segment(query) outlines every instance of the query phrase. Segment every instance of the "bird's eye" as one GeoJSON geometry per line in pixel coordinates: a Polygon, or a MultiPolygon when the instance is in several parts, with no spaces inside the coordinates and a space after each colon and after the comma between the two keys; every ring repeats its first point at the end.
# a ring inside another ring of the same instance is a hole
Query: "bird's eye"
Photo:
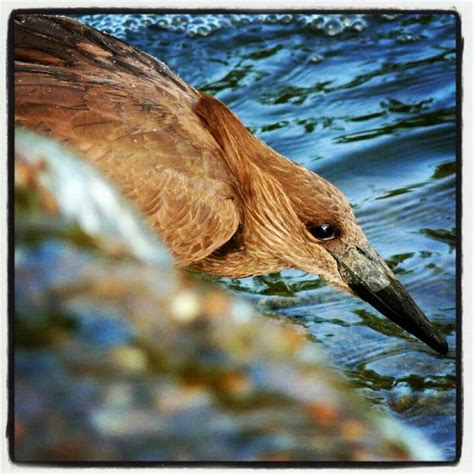
{"type": "Polygon", "coordinates": [[[334,225],[327,223],[323,223],[321,224],[308,224],[307,227],[309,231],[316,239],[321,240],[330,240],[336,237],[336,228],[334,225]]]}

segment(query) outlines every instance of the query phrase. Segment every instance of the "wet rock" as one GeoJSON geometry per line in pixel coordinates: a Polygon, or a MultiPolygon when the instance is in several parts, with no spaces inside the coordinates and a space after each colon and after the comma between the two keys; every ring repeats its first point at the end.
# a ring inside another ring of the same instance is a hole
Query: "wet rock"
{"type": "Polygon", "coordinates": [[[235,299],[195,275],[174,269],[167,252],[142,222],[131,206],[91,169],[57,145],[21,130],[16,136],[15,187],[15,390],[14,451],[16,461],[251,461],[435,460],[440,454],[416,434],[383,415],[372,413],[338,376],[326,367],[320,351],[299,330],[255,313],[247,303],[235,299]]]}

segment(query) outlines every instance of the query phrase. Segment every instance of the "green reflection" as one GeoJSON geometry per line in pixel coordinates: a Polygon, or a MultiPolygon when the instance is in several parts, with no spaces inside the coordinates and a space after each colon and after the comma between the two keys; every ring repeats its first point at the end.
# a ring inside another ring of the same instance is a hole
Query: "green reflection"
{"type": "Polygon", "coordinates": [[[444,243],[448,245],[451,252],[456,246],[456,229],[454,226],[451,230],[441,229],[434,229],[426,228],[420,229],[420,233],[430,238],[444,243]]]}
{"type": "Polygon", "coordinates": [[[456,116],[454,107],[440,109],[429,113],[421,114],[405,119],[401,120],[376,128],[350,134],[342,135],[334,139],[334,143],[347,143],[364,140],[373,139],[381,136],[388,135],[410,128],[427,127],[447,123],[454,123],[456,116]]]}
{"type": "Polygon", "coordinates": [[[452,161],[438,165],[432,177],[434,179],[441,179],[453,174],[456,173],[456,162],[452,161]]]}

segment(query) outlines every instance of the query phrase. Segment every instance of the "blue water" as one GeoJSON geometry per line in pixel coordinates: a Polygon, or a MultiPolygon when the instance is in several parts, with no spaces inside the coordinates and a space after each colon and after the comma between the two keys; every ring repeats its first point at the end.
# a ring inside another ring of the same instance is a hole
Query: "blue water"
{"type": "Polygon", "coordinates": [[[193,87],[212,93],[231,107],[257,136],[283,154],[331,180],[349,197],[360,223],[374,246],[388,261],[406,288],[446,337],[452,351],[444,359],[383,318],[368,305],[325,286],[319,278],[289,269],[270,276],[223,281],[228,287],[254,300],[263,311],[300,325],[316,343],[322,345],[333,363],[373,405],[373,409],[388,412],[408,425],[418,428],[444,452],[448,461],[455,454],[455,317],[456,305],[455,136],[455,77],[456,73],[455,16],[447,14],[355,15],[271,15],[100,15],[79,17],[85,22],[117,36],[163,60],[193,87]]]}

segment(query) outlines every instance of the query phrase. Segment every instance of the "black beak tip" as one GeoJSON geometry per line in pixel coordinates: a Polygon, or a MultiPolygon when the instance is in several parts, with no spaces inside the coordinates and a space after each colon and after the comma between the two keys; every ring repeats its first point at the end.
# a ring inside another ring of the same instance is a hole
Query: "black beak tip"
{"type": "Polygon", "coordinates": [[[373,250],[363,250],[357,247],[352,247],[341,257],[336,257],[340,274],[343,279],[355,294],[370,304],[393,322],[423,342],[443,356],[448,353],[449,347],[444,337],[438,329],[432,324],[384,262],[373,250]]]}
{"type": "Polygon", "coordinates": [[[429,345],[440,354],[444,356],[448,354],[449,348],[447,342],[443,336],[439,335],[437,335],[433,343],[429,345]]]}

